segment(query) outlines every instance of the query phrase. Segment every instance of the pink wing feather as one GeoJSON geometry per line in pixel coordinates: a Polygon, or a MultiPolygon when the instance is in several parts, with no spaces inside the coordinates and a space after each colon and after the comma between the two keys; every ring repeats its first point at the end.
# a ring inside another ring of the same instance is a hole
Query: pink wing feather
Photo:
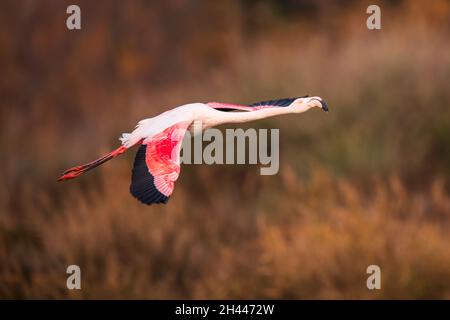
{"type": "Polygon", "coordinates": [[[141,145],[136,155],[132,176],[130,191],[137,199],[146,204],[161,203],[167,203],[169,197],[172,193],[174,188],[174,183],[178,178],[180,171],[180,154],[182,141],[189,124],[188,122],[180,122],[166,129],[141,145]]]}

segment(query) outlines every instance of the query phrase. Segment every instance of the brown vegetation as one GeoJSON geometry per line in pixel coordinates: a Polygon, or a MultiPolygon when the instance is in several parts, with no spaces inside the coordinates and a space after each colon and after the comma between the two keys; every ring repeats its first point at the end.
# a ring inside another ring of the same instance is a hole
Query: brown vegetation
{"type": "Polygon", "coordinates": [[[65,29],[65,9],[69,3],[41,0],[28,4],[7,0],[0,5],[1,120],[0,251],[0,298],[341,298],[450,298],[450,186],[450,60],[449,27],[450,7],[447,1],[393,2],[383,8],[383,30],[369,32],[365,27],[367,3],[351,2],[341,7],[334,1],[277,4],[269,2],[170,1],[153,5],[145,1],[113,2],[81,2],[84,29],[75,32],[65,29]],[[274,97],[294,96],[307,93],[325,97],[330,105],[330,113],[313,112],[262,121],[248,126],[280,128],[280,174],[261,177],[256,166],[184,166],[168,206],[141,206],[128,192],[132,153],[123,156],[87,175],[64,184],[55,182],[62,169],[96,157],[117,146],[119,134],[132,128],[138,120],[184,102],[212,100],[243,103],[274,97]],[[369,291],[366,287],[366,267],[377,263],[382,269],[382,291],[369,291]],[[66,266],[76,264],[82,268],[82,291],[66,290],[66,266]]]}

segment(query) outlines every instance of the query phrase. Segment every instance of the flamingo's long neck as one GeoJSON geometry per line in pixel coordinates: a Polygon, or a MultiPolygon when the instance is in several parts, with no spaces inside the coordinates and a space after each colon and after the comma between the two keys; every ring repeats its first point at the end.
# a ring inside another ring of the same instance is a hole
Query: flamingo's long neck
{"type": "Polygon", "coordinates": [[[217,120],[218,124],[231,123],[241,123],[253,121],[267,118],[279,115],[288,114],[293,112],[290,107],[270,107],[253,111],[245,112],[221,112],[217,120]]]}

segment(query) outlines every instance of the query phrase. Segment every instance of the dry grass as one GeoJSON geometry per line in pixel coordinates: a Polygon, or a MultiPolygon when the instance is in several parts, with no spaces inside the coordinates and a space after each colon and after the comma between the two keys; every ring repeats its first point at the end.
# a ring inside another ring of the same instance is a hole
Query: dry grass
{"type": "MultiPolygon", "coordinates": [[[[411,192],[395,177],[385,181],[373,181],[371,193],[364,192],[348,181],[334,179],[325,171],[317,170],[310,182],[303,184],[286,165],[278,178],[272,178],[279,186],[261,186],[260,193],[279,195],[266,200],[265,206],[246,200],[240,205],[232,205],[233,200],[228,195],[210,202],[208,198],[194,206],[182,186],[167,206],[145,208],[129,199],[128,193],[119,191],[127,188],[125,167],[104,180],[98,190],[80,191],[76,187],[69,191],[62,206],[56,209],[44,202],[28,205],[25,217],[2,216],[1,250],[2,259],[0,289],[4,297],[62,298],[286,298],[450,298],[449,241],[450,199],[441,181],[437,180],[425,192],[411,192]],[[78,293],[65,290],[65,267],[72,263],[80,265],[83,273],[83,290],[78,293]],[[382,292],[369,292],[365,286],[365,268],[371,264],[381,265],[383,272],[382,292]]],[[[211,174],[204,172],[204,183],[215,179],[211,174]]]]}
{"type": "Polygon", "coordinates": [[[49,7],[37,8],[34,16],[48,17],[43,21],[26,18],[27,11],[11,2],[0,13],[1,20],[12,23],[0,29],[0,53],[5,75],[0,82],[1,104],[0,242],[0,298],[361,298],[450,298],[450,190],[450,115],[449,111],[450,47],[448,40],[448,2],[435,0],[426,10],[413,4],[396,6],[383,13],[383,31],[374,34],[364,29],[365,6],[342,9],[318,30],[295,16],[279,19],[262,6],[257,13],[268,23],[258,27],[250,23],[241,8],[209,3],[205,8],[148,5],[135,1],[124,4],[118,16],[111,4],[81,4],[92,11],[85,31],[74,36],[56,27],[59,21],[49,7]],[[63,168],[92,159],[116,146],[116,136],[132,127],[138,119],[156,114],[168,106],[198,99],[241,102],[308,93],[326,97],[332,109],[329,115],[314,111],[297,117],[285,117],[254,123],[257,127],[281,128],[281,167],[277,176],[261,177],[253,166],[185,166],[168,206],[142,206],[127,193],[133,154],[128,154],[75,181],[59,185],[55,180],[63,168]],[[65,269],[71,263],[82,268],[82,291],[67,291],[65,269]],[[367,291],[365,270],[372,263],[382,268],[382,291],[367,291]],[[162,18],[174,15],[180,18],[166,29],[162,18]],[[205,21],[209,27],[197,33],[196,21],[205,21]],[[181,29],[187,34],[183,40],[176,38],[181,29]],[[15,36],[25,40],[27,46],[15,40],[15,36]],[[24,24],[35,28],[22,29],[20,21],[24,24]],[[170,50],[176,40],[179,48],[170,50]]]}

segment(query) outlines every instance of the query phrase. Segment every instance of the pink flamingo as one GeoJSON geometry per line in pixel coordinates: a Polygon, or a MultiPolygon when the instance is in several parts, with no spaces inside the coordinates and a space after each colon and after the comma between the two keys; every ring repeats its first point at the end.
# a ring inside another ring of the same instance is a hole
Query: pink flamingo
{"type": "Polygon", "coordinates": [[[200,121],[202,125],[202,130],[226,123],[241,123],[285,114],[302,113],[314,107],[318,107],[325,111],[329,111],[327,105],[320,97],[305,97],[290,98],[258,102],[247,106],[214,102],[186,104],[167,111],[155,117],[140,121],[133,132],[123,134],[120,139],[122,144],[119,148],[98,159],[83,165],[74,167],[65,171],[58,181],[72,179],[94,168],[119,155],[135,145],[140,144],[134,163],[130,188],[131,194],[145,204],[166,203],[173,191],[175,182],[180,174],[180,153],[182,141],[186,131],[190,129],[194,121],[200,121]],[[244,112],[223,112],[235,110],[244,112]]]}

